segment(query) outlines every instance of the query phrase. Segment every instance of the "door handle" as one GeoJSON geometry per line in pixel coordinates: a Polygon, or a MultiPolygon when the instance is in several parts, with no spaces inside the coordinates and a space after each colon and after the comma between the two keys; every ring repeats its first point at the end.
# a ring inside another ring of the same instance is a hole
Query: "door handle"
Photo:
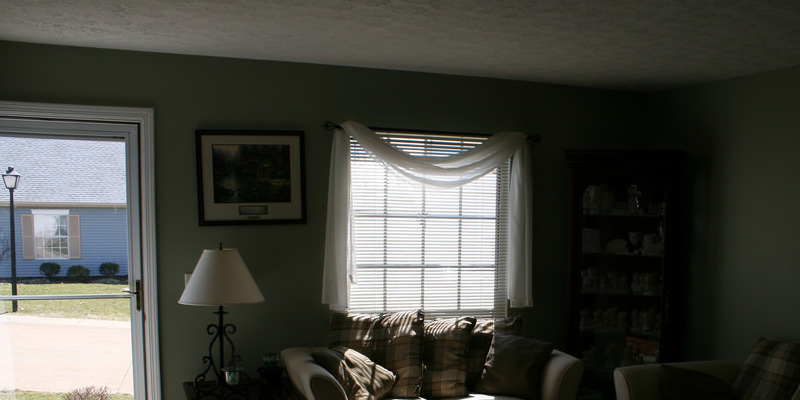
{"type": "Polygon", "coordinates": [[[123,289],[122,292],[130,293],[131,294],[135,296],[135,301],[136,309],[137,311],[141,311],[141,281],[139,280],[135,280],[134,284],[134,288],[133,290],[127,289],[123,289]]]}

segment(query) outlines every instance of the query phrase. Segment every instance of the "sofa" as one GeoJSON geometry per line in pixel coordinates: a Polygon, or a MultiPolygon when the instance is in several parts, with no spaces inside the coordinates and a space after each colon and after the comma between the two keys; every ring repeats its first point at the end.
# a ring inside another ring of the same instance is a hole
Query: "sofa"
{"type": "Polygon", "coordinates": [[[704,361],[697,361],[656,364],[635,365],[616,368],[613,373],[613,379],[617,400],[662,400],[662,391],[668,388],[661,388],[662,366],[680,368],[701,373],[718,379],[728,387],[732,387],[734,381],[742,369],[742,362],[735,360],[706,360],[704,361]]]}
{"type": "Polygon", "coordinates": [[[772,340],[761,337],[756,341],[747,357],[744,361],[723,359],[626,366],[616,368],[613,373],[614,386],[617,400],[675,400],[700,399],[731,400],[795,400],[800,399],[800,342],[772,340]]]}
{"type": "Polygon", "coordinates": [[[584,369],[583,361],[553,348],[550,343],[520,336],[521,318],[486,318],[460,317],[425,320],[421,310],[385,314],[355,314],[331,313],[328,347],[293,347],[282,350],[281,357],[294,393],[307,400],[348,400],[465,398],[481,400],[497,399],[572,400],[576,397],[584,369]]]}

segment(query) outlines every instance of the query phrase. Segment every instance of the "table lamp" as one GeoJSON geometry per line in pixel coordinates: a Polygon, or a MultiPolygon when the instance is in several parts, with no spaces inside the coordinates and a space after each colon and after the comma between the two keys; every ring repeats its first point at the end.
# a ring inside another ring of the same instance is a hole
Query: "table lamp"
{"type": "Polygon", "coordinates": [[[233,343],[229,335],[236,332],[236,328],[232,323],[224,324],[224,306],[265,302],[264,298],[238,251],[232,248],[223,248],[221,243],[218,249],[208,249],[204,250],[179,299],[178,304],[197,306],[217,306],[218,324],[208,324],[206,331],[212,336],[208,351],[210,353],[201,360],[207,365],[205,370],[195,377],[194,386],[197,391],[211,393],[223,388],[225,384],[236,385],[239,379],[238,374],[226,376],[223,370],[227,368],[235,368],[240,357],[236,355],[233,343]],[[210,373],[215,380],[216,385],[201,385],[210,373]],[[225,345],[231,347],[226,362],[225,345]],[[218,351],[218,356],[215,361],[214,352],[215,345],[218,351]]]}

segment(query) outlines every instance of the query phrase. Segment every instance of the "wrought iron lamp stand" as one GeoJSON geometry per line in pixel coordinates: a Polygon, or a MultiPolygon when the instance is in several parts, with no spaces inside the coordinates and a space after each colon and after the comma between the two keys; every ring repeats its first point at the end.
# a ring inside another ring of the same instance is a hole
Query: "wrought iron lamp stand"
{"type": "Polygon", "coordinates": [[[230,347],[230,351],[228,367],[235,367],[237,361],[241,361],[241,357],[236,355],[234,345],[229,335],[234,334],[236,330],[235,324],[224,324],[224,311],[223,306],[219,306],[218,311],[213,314],[218,314],[218,324],[208,324],[207,329],[208,334],[212,336],[208,350],[208,355],[204,356],[202,360],[206,367],[203,371],[195,377],[193,385],[195,389],[197,397],[205,396],[218,399],[241,398],[247,398],[247,385],[241,383],[246,383],[247,377],[243,371],[234,371],[239,375],[234,378],[226,376],[224,369],[226,343],[230,347]],[[214,348],[215,344],[218,350],[217,365],[214,358],[214,348]],[[208,380],[209,375],[214,381],[208,380]]]}

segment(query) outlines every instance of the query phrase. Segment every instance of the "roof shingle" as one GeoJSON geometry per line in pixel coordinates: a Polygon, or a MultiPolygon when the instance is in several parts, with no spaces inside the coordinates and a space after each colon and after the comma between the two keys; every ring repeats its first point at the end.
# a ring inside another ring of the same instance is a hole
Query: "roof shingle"
{"type": "MultiPolygon", "coordinates": [[[[9,137],[0,136],[0,172],[5,173],[7,167],[12,165],[21,176],[19,187],[14,193],[14,201],[20,203],[36,202],[78,204],[126,204],[125,142],[120,141],[9,137]]],[[[0,201],[8,201],[8,190],[0,190],[0,201]]]]}

